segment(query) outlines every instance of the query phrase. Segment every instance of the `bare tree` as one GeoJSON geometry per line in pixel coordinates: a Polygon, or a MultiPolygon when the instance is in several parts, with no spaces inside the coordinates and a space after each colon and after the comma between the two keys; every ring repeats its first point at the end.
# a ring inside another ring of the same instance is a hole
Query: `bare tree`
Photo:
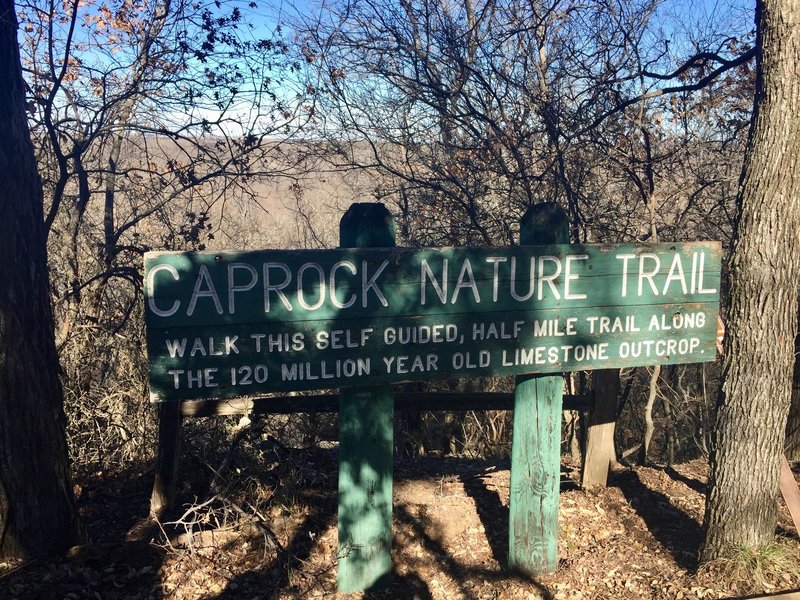
{"type": "Polygon", "coordinates": [[[797,385],[798,379],[796,377],[792,393],[792,405],[787,426],[786,455],[789,461],[797,462],[800,458],[800,451],[797,450],[800,448],[800,441],[798,438],[798,433],[800,430],[800,418],[797,417],[800,412],[800,385],[797,385]]]}
{"type": "MultiPolygon", "coordinates": [[[[791,401],[790,409],[787,422],[785,449],[787,459],[791,461],[796,461],[800,460],[800,332],[795,338],[795,351],[791,401]]],[[[797,310],[800,312],[800,303],[797,310]]]]}
{"type": "Polygon", "coordinates": [[[730,268],[731,290],[725,351],[724,382],[720,396],[705,522],[707,536],[702,559],[715,559],[740,546],[760,547],[773,541],[777,517],[776,497],[786,422],[790,404],[795,335],[797,331],[797,301],[800,272],[800,180],[796,169],[800,148],[800,83],[794,73],[800,51],[800,4],[795,0],[758,0],[756,13],[758,53],[755,110],[739,193],[740,210],[730,268]]]}
{"type": "Polygon", "coordinates": [[[24,90],[17,39],[17,22],[12,1],[2,0],[0,6],[0,159],[3,175],[0,185],[0,251],[4,258],[0,265],[0,399],[0,556],[27,557],[62,551],[78,541],[78,524],[68,467],[62,392],[58,376],[58,360],[54,343],[52,309],[50,304],[41,182],[38,175],[26,119],[24,90]]]}
{"type": "MultiPolygon", "coordinates": [[[[19,7],[24,19],[23,60],[29,82],[33,130],[45,179],[47,205],[46,224],[54,245],[62,250],[67,266],[59,296],[75,313],[86,303],[89,321],[117,327],[131,309],[130,303],[111,310],[115,295],[107,293],[110,280],[138,285],[138,259],[148,245],[193,242],[207,221],[211,205],[252,197],[248,184],[261,176],[280,174],[282,165],[273,159],[281,155],[282,147],[271,138],[289,133],[304,111],[302,100],[283,87],[288,48],[279,35],[260,37],[237,5],[188,0],[156,0],[140,3],[118,0],[92,8],[78,1],[25,0],[19,7]]],[[[60,336],[62,342],[78,319],[65,318],[60,336]]]]}
{"type": "Polygon", "coordinates": [[[279,32],[266,33],[244,4],[208,1],[168,0],[81,2],[77,0],[21,0],[19,11],[22,18],[21,50],[28,90],[28,108],[37,158],[43,177],[53,296],[57,327],[56,340],[63,364],[73,450],[94,449],[99,462],[108,459],[100,449],[105,439],[121,441],[118,448],[146,436],[145,373],[141,326],[141,255],[149,249],[201,249],[223,223],[229,208],[258,203],[256,185],[269,176],[291,175],[291,136],[312,109],[285,79],[292,70],[288,47],[279,32]],[[90,414],[91,427],[73,428],[90,414]]]}
{"type": "MultiPolygon", "coordinates": [[[[294,25],[302,39],[310,87],[317,91],[319,134],[328,141],[317,148],[329,158],[333,168],[371,169],[382,174],[384,183],[376,188],[376,195],[396,202],[400,232],[419,244],[512,243],[515,222],[527,206],[543,201],[561,201],[569,210],[573,240],[582,241],[599,230],[605,239],[637,236],[638,222],[628,227],[627,209],[608,199],[624,191],[622,203],[652,184],[644,172],[616,187],[608,172],[624,168],[609,161],[609,150],[624,162],[622,139],[665,138],[657,153],[660,161],[673,158],[689,139],[677,140],[679,105],[694,106],[702,93],[724,108],[717,113],[709,107],[706,114],[740,116],[727,101],[726,76],[738,84],[741,68],[754,56],[751,48],[738,38],[714,36],[698,42],[682,61],[653,24],[657,2],[583,4],[565,0],[538,2],[455,2],[382,0],[374,3],[326,3],[315,20],[307,16],[294,25]],[[634,125],[644,109],[646,131],[634,125]]],[[[717,197],[718,180],[703,181],[697,176],[697,198],[687,202],[683,221],[709,211],[695,200],[717,197]]],[[[713,147],[697,168],[720,163],[713,147]]],[[[690,108],[683,113],[688,132],[698,122],[690,108]]],[[[630,153],[626,167],[641,171],[637,157],[630,153]]]]}

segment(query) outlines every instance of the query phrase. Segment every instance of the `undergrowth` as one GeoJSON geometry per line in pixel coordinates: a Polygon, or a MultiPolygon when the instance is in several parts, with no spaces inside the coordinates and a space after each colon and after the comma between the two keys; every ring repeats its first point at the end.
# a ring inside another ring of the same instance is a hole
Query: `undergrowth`
{"type": "Polygon", "coordinates": [[[779,536],[773,543],[759,547],[738,546],[729,548],[723,556],[703,564],[699,570],[699,575],[712,575],[728,584],[732,592],[746,594],[769,592],[786,588],[787,583],[800,580],[800,544],[795,540],[779,536]]]}

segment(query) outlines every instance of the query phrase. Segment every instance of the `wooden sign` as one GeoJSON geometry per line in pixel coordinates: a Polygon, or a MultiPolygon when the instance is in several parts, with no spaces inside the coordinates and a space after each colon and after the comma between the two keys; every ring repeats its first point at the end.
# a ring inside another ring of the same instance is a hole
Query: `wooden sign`
{"type": "Polygon", "coordinates": [[[305,390],[418,380],[529,373],[552,373],[589,369],[711,361],[715,356],[720,276],[720,243],[711,242],[675,244],[637,245],[561,245],[494,248],[279,250],[244,252],[148,253],[145,258],[145,303],[152,401],[242,396],[273,391],[305,390]]]}

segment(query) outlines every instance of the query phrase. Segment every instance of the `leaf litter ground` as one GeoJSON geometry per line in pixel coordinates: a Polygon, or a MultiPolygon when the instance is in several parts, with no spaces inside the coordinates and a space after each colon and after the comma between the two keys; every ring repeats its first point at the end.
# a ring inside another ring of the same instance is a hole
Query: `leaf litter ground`
{"type": "MultiPolygon", "coordinates": [[[[400,461],[395,464],[394,505],[393,584],[386,590],[353,595],[366,598],[472,599],[667,599],[726,598],[800,588],[798,572],[772,573],[754,589],[752,581],[729,584],[713,569],[696,572],[708,464],[699,460],[669,468],[632,467],[615,469],[608,488],[580,489],[577,466],[563,463],[560,502],[558,572],[533,581],[509,575],[503,567],[507,561],[509,472],[507,464],[457,458],[427,457],[400,461]]],[[[191,536],[184,525],[149,526],[139,519],[147,512],[150,477],[99,473],[76,485],[81,512],[92,543],[73,549],[67,557],[20,564],[0,563],[0,598],[199,599],[294,599],[336,596],[336,450],[282,450],[260,483],[273,491],[268,499],[257,506],[243,497],[221,507],[235,506],[238,512],[223,509],[191,512],[194,532],[191,536]]],[[[781,504],[779,534],[790,551],[800,558],[800,544],[785,507],[781,504]]],[[[186,483],[181,493],[183,500],[200,497],[201,484],[186,483]]]]}

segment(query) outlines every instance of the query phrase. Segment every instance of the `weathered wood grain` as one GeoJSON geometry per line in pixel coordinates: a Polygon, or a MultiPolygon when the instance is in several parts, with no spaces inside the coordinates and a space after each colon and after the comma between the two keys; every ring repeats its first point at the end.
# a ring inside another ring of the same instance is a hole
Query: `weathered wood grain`
{"type": "Polygon", "coordinates": [[[800,532],[800,490],[794,476],[788,461],[784,456],[781,460],[781,470],[779,482],[780,491],[789,511],[796,530],[800,532]]]}
{"type": "MultiPolygon", "coordinates": [[[[393,461],[393,427],[394,395],[392,386],[374,384],[363,387],[344,387],[339,394],[339,430],[338,527],[338,590],[343,594],[373,589],[386,584],[391,576],[393,461]]],[[[360,203],[350,207],[340,222],[340,243],[344,246],[395,246],[395,222],[384,205],[377,203],[360,203]]]]}
{"type": "Polygon", "coordinates": [[[614,436],[616,421],[617,403],[620,390],[619,370],[615,369],[603,369],[592,372],[592,385],[594,392],[594,405],[590,415],[586,435],[586,447],[582,472],[582,485],[586,487],[591,486],[606,486],[610,464],[616,459],[614,443],[614,436]]]}
{"type": "MultiPolygon", "coordinates": [[[[339,412],[339,394],[335,393],[312,394],[251,398],[197,400],[180,402],[181,414],[185,417],[203,417],[260,414],[327,413],[339,412]]],[[[405,411],[457,411],[480,410],[514,410],[514,392],[395,392],[395,409],[405,411]]],[[[563,399],[564,410],[591,410],[593,406],[592,398],[588,396],[565,395],[563,399]]]]}
{"type": "MultiPolygon", "coordinates": [[[[557,554],[562,402],[564,384],[562,374],[548,376],[526,375],[516,377],[509,507],[509,569],[530,577],[556,571],[557,554]]],[[[550,243],[567,242],[569,235],[567,214],[557,203],[548,203],[530,207],[523,217],[520,226],[521,243],[550,243]]]]}

